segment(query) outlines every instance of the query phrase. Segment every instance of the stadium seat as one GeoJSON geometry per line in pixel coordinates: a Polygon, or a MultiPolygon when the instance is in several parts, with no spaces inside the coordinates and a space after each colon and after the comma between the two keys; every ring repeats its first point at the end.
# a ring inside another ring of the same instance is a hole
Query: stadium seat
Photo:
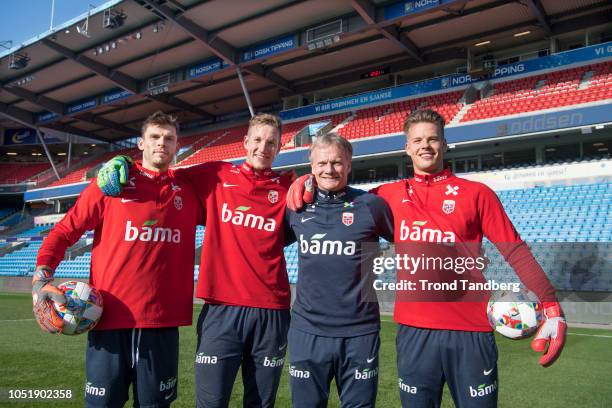
{"type": "Polygon", "coordinates": [[[405,117],[413,110],[420,108],[431,108],[437,110],[444,118],[446,123],[450,122],[463,106],[459,101],[462,92],[449,92],[451,93],[440,94],[427,97],[408,100],[375,107],[358,110],[355,116],[343,127],[337,132],[348,139],[356,139],[364,137],[401,133],[405,117]]]}
{"type": "Polygon", "coordinates": [[[47,162],[45,163],[21,163],[17,166],[13,163],[0,163],[0,184],[15,184],[28,181],[28,180],[35,179],[37,175],[49,169],[51,165],[47,162]]]}
{"type": "Polygon", "coordinates": [[[494,83],[494,94],[475,102],[461,120],[463,122],[486,119],[502,116],[574,105],[612,98],[612,88],[606,85],[612,78],[612,65],[608,62],[537,75],[526,78],[494,83]],[[594,73],[586,87],[579,87],[582,79],[588,71],[594,73]],[[538,87],[538,83],[543,85],[538,87]]]}
{"type": "Polygon", "coordinates": [[[206,134],[202,134],[200,139],[192,147],[193,153],[178,163],[179,166],[186,166],[210,161],[223,160],[240,157],[244,156],[242,144],[243,138],[246,133],[247,125],[242,125],[224,129],[219,129],[206,134]]]}
{"type": "Polygon", "coordinates": [[[87,181],[88,177],[87,176],[88,171],[105,162],[117,155],[128,155],[135,159],[139,158],[141,154],[140,150],[134,148],[130,149],[127,149],[106,153],[91,160],[82,165],[77,165],[77,168],[70,171],[59,180],[57,180],[50,184],[49,187],[81,182],[87,181]]]}
{"type": "Polygon", "coordinates": [[[329,116],[318,117],[314,119],[310,119],[289,123],[283,125],[283,132],[281,136],[281,150],[286,150],[294,148],[294,136],[311,123],[316,123],[326,121],[330,121],[332,126],[334,128],[343,122],[347,118],[351,115],[348,111],[340,114],[329,116]]]}
{"type": "Polygon", "coordinates": [[[39,249],[42,244],[42,241],[31,241],[26,243],[24,247],[0,257],[0,275],[9,276],[24,276],[32,273],[34,269],[37,255],[39,249]]]}

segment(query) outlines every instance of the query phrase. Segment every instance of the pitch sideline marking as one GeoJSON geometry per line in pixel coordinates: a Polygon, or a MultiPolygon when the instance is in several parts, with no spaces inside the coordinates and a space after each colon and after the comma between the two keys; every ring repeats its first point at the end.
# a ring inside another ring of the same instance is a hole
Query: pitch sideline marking
{"type": "Polygon", "coordinates": [[[579,333],[575,333],[569,332],[566,334],[571,335],[582,336],[595,337],[608,338],[612,338],[612,336],[606,335],[585,334],[579,333]]]}
{"type": "Polygon", "coordinates": [[[34,321],[36,319],[32,318],[28,318],[30,319],[22,319],[4,320],[0,320],[0,323],[20,322],[30,321],[34,321]]]}

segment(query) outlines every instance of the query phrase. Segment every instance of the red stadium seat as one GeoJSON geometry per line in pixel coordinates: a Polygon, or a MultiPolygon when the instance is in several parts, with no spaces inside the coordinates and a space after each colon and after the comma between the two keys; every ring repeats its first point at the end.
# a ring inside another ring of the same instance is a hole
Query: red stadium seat
{"type": "Polygon", "coordinates": [[[420,106],[427,106],[438,110],[445,118],[448,122],[456,115],[463,105],[457,102],[462,92],[453,92],[444,94],[393,103],[386,105],[359,110],[354,118],[337,132],[348,139],[355,139],[392,133],[397,133],[402,132],[403,121],[406,115],[412,110],[420,106]]]}
{"type": "Polygon", "coordinates": [[[119,154],[128,155],[136,159],[141,158],[141,151],[135,148],[111,152],[110,152],[96,158],[82,166],[79,167],[75,170],[73,170],[60,179],[50,184],[49,187],[74,183],[82,182],[87,180],[87,172],[93,168],[119,154]]]}
{"type": "Polygon", "coordinates": [[[612,83],[612,64],[604,63],[569,69],[552,73],[498,83],[494,85],[495,93],[491,96],[473,104],[461,122],[492,118],[507,115],[573,105],[610,98],[612,94],[606,90],[612,83]],[[577,89],[585,73],[590,71],[594,73],[586,88],[577,89]],[[546,82],[536,91],[536,85],[541,79],[546,82]]]}
{"type": "Polygon", "coordinates": [[[35,181],[36,176],[50,168],[50,164],[48,163],[0,163],[0,184],[14,184],[24,182],[31,180],[35,181]]]}

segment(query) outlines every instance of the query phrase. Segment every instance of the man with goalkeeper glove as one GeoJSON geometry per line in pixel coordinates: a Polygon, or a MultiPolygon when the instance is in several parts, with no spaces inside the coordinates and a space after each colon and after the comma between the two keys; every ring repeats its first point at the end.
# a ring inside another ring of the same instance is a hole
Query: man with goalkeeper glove
{"type": "MultiPolygon", "coordinates": [[[[286,192],[291,180],[272,171],[270,166],[280,149],[281,123],[278,117],[268,114],[258,114],[251,118],[243,143],[247,159],[240,166],[225,162],[209,162],[176,170],[176,176],[192,185],[206,213],[206,231],[202,251],[196,296],[206,301],[198,320],[198,342],[195,362],[197,407],[228,407],[236,376],[241,366],[244,389],[244,405],[251,407],[273,407],[283,368],[289,322],[290,292],[283,250],[285,243],[284,221],[286,192]]],[[[107,194],[116,194],[122,187],[122,183],[115,183],[127,170],[128,164],[119,157],[106,164],[100,172],[101,189],[107,194]]]]}
{"type": "Polygon", "coordinates": [[[48,235],[39,250],[33,284],[34,313],[37,321],[43,330],[53,333],[61,332],[63,324],[50,302],[65,303],[63,293],[51,284],[54,271],[64,257],[66,249],[78,241],[85,231],[95,230],[91,261],[90,282],[103,296],[104,311],[96,327],[88,333],[86,356],[86,375],[85,400],[87,406],[122,406],[128,399],[129,388],[132,383],[134,406],[168,406],[177,398],[179,326],[191,325],[193,309],[193,278],[196,224],[203,222],[203,212],[190,185],[177,178],[169,166],[177,150],[178,123],[174,117],[158,112],[145,119],[137,146],[142,152],[142,162],[137,162],[122,177],[127,185],[119,197],[104,196],[95,180],[85,188],[74,205],[48,235]]]}
{"type": "MultiPolygon", "coordinates": [[[[532,342],[532,348],[538,352],[544,352],[539,361],[544,368],[550,365],[560,356],[564,343],[567,326],[553,287],[527,246],[516,231],[494,192],[483,184],[459,178],[443,167],[443,159],[447,146],[444,136],[444,118],[433,110],[416,110],[405,119],[404,129],[407,139],[405,150],[413,161],[415,177],[383,185],[372,191],[384,199],[392,210],[395,224],[395,242],[398,253],[403,243],[408,248],[422,248],[436,244],[445,251],[468,247],[470,243],[479,247],[484,235],[494,243],[528,289],[535,293],[543,304],[545,320],[532,342]]],[[[487,299],[482,298],[477,301],[415,301],[398,294],[395,305],[394,318],[399,324],[397,339],[397,359],[400,397],[404,407],[440,407],[444,382],[448,384],[457,407],[496,407],[498,391],[497,362],[497,349],[486,311],[487,299]]],[[[288,192],[287,203],[289,208],[294,210],[313,200],[313,176],[307,174],[295,181],[288,192]]]]}

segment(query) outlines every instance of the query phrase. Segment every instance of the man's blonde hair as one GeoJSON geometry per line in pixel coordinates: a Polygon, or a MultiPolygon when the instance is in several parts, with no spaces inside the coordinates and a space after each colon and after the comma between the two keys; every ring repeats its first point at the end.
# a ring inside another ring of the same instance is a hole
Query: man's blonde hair
{"type": "Polygon", "coordinates": [[[282,134],[282,126],[281,119],[276,115],[265,113],[258,113],[251,118],[249,122],[249,130],[255,126],[263,125],[267,125],[277,129],[279,133],[279,135],[282,134]]]}

